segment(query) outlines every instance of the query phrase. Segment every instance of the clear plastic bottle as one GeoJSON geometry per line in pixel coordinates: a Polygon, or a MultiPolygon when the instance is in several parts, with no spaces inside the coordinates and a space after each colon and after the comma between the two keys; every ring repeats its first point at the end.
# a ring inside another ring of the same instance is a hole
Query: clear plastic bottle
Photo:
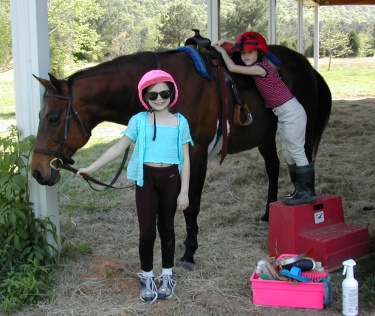
{"type": "Polygon", "coordinates": [[[346,273],[346,277],[342,283],[342,304],[343,308],[342,313],[346,316],[354,316],[358,315],[358,283],[356,279],[355,281],[353,268],[356,264],[355,260],[349,259],[342,263],[344,267],[343,274],[344,276],[346,273]]]}

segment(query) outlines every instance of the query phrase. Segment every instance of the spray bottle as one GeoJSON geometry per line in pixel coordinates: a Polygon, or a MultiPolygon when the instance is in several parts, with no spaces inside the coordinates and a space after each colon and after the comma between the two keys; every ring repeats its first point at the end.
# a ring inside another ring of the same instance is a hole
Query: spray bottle
{"type": "Polygon", "coordinates": [[[347,276],[342,283],[342,303],[343,309],[342,313],[346,316],[353,316],[358,315],[358,282],[354,279],[354,275],[353,268],[356,264],[355,260],[350,259],[343,262],[344,269],[342,274],[347,276]]]}

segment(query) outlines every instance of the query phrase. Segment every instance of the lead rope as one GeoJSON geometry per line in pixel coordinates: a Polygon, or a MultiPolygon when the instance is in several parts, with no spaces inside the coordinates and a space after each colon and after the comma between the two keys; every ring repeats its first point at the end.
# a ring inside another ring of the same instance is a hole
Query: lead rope
{"type": "MultiPolygon", "coordinates": [[[[108,188],[117,189],[126,189],[135,186],[135,184],[123,187],[116,187],[112,185],[116,182],[120,175],[125,165],[126,161],[129,151],[129,146],[125,151],[123,159],[119,168],[115,176],[112,181],[108,184],[106,184],[86,174],[82,174],[83,179],[87,182],[91,189],[95,190],[96,191],[104,191],[110,189],[108,188]],[[103,186],[103,188],[99,189],[92,186],[91,182],[103,186]]],[[[76,174],[77,174],[78,170],[69,165],[65,163],[61,165],[61,168],[72,172],[76,174]]]]}

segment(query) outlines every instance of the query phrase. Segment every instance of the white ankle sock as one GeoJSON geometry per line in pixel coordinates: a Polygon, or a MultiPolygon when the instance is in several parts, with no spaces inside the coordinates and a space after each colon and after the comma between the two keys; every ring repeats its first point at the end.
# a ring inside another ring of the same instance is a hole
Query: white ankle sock
{"type": "Polygon", "coordinates": [[[172,268],[168,268],[168,269],[163,268],[162,271],[162,275],[172,275],[173,273],[172,268]]]}
{"type": "Polygon", "coordinates": [[[153,270],[152,270],[148,272],[144,271],[143,272],[143,277],[154,277],[154,275],[153,270]]]}

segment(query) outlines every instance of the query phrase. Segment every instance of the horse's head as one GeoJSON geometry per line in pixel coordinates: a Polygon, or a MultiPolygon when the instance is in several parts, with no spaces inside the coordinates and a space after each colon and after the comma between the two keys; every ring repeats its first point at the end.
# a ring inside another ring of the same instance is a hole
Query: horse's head
{"type": "Polygon", "coordinates": [[[63,80],[58,80],[50,74],[50,80],[35,77],[46,89],[44,94],[42,107],[39,116],[40,121],[32,158],[31,167],[32,174],[39,184],[52,186],[60,180],[60,175],[59,171],[62,164],[73,164],[74,162],[72,158],[73,154],[87,142],[90,136],[90,130],[87,130],[87,125],[84,120],[86,116],[81,114],[79,107],[73,101],[73,94],[67,82],[63,80]]]}

